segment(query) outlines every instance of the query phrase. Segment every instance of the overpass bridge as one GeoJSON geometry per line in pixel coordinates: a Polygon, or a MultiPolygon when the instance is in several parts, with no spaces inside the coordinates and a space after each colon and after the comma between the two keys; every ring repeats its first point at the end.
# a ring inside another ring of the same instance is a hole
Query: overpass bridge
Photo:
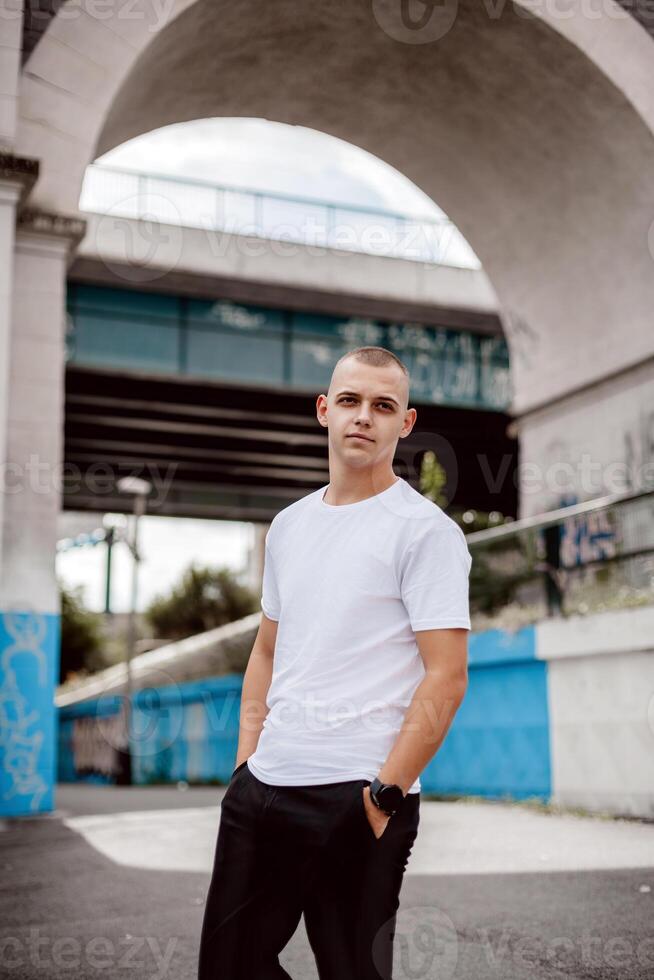
{"type": "Polygon", "coordinates": [[[123,511],[130,504],[116,489],[117,480],[128,473],[147,477],[155,486],[149,510],[162,514],[267,521],[282,507],[328,481],[326,434],[315,419],[315,397],[327,388],[333,364],[348,348],[375,343],[394,350],[410,368],[413,382],[411,398],[419,413],[412,435],[399,443],[395,469],[417,486],[423,452],[434,449],[448,474],[448,494],[455,505],[516,514],[516,442],[508,436],[509,356],[491,289],[482,271],[326,249],[320,253],[300,243],[289,274],[289,258],[266,241],[264,260],[246,256],[252,241],[229,234],[219,257],[201,228],[161,225],[162,243],[136,263],[125,243],[151,243],[151,232],[143,221],[88,214],[88,231],[68,272],[63,506],[70,509],[123,511]],[[491,495],[483,470],[499,471],[507,458],[501,491],[491,495]]]}

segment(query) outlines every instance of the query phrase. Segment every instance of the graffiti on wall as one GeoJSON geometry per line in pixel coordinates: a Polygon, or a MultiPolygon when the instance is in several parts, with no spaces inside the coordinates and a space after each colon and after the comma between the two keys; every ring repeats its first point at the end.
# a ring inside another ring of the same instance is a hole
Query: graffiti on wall
{"type": "Polygon", "coordinates": [[[611,512],[606,510],[573,516],[565,520],[560,529],[560,560],[563,567],[570,568],[589,563],[614,558],[617,553],[617,541],[611,512]]]}
{"type": "Polygon", "coordinates": [[[122,769],[118,750],[126,750],[126,725],[124,712],[112,715],[100,716],[87,716],[76,718],[73,723],[72,744],[74,766],[76,773],[94,772],[110,777],[116,777],[122,769]]]}
{"type": "Polygon", "coordinates": [[[5,612],[2,617],[2,626],[9,640],[0,657],[1,678],[0,697],[0,769],[3,787],[2,800],[7,801],[19,796],[29,797],[29,809],[37,810],[49,786],[42,774],[41,756],[45,737],[42,715],[37,705],[40,699],[26,696],[35,687],[45,693],[47,689],[47,657],[44,647],[47,631],[47,624],[44,616],[34,613],[5,612]],[[28,672],[30,667],[36,668],[36,685],[28,672]],[[26,663],[26,657],[32,662],[30,666],[26,663]]]}

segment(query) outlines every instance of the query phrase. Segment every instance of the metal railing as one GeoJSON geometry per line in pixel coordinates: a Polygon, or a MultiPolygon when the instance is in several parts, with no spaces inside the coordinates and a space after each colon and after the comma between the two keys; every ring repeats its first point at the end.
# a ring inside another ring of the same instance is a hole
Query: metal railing
{"type": "Polygon", "coordinates": [[[413,217],[381,209],[355,207],[322,200],[217,184],[191,179],[182,179],[93,164],[87,167],[80,200],[80,210],[141,220],[150,220],[234,235],[249,236],[321,249],[336,249],[474,269],[480,268],[479,261],[464,238],[448,218],[413,217]]]}
{"type": "Polygon", "coordinates": [[[654,490],[614,494],[557,509],[551,512],[468,534],[466,539],[473,559],[470,580],[470,604],[472,616],[487,629],[496,618],[499,626],[513,618],[516,626],[551,616],[592,613],[654,603],[654,490]]]}

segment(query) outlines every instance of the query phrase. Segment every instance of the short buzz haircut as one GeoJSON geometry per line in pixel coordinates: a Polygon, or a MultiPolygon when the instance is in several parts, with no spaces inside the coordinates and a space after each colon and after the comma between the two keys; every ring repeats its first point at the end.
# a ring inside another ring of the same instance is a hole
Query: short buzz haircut
{"type": "Polygon", "coordinates": [[[407,384],[411,383],[408,370],[404,364],[394,353],[387,349],[380,346],[362,346],[347,352],[339,358],[333,370],[345,360],[354,357],[358,360],[375,367],[384,367],[393,364],[399,367],[407,378],[407,384]]]}

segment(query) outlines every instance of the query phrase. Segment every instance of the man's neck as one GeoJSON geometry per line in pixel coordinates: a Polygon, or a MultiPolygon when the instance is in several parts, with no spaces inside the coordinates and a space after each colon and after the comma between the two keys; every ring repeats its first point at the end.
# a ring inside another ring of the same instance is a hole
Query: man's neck
{"type": "Polygon", "coordinates": [[[348,474],[330,475],[330,483],[323,497],[324,502],[336,506],[355,503],[381,493],[394,484],[400,478],[391,470],[382,475],[369,473],[356,475],[348,474]]]}

